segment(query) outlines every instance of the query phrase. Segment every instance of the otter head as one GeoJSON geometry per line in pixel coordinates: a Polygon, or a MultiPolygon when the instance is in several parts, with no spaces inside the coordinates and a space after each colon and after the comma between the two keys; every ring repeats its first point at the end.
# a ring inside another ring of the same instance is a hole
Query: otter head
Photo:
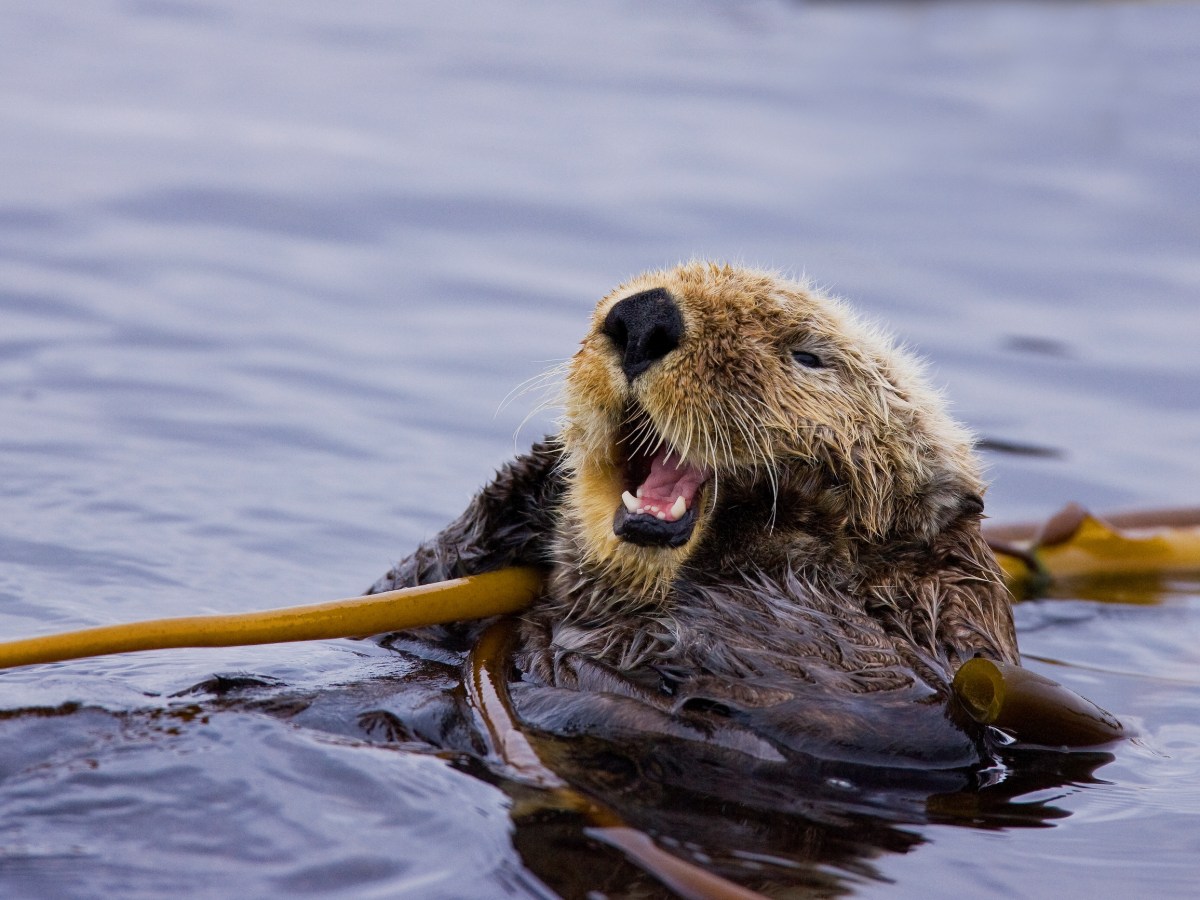
{"type": "Polygon", "coordinates": [[[645,596],[663,595],[675,575],[726,516],[738,515],[752,497],[772,508],[771,528],[782,505],[811,505],[822,509],[824,527],[857,544],[928,538],[967,506],[979,512],[982,487],[966,432],[949,418],[939,397],[925,385],[917,362],[837,302],[803,285],[760,272],[708,263],[690,263],[671,270],[646,274],[613,290],[597,307],[590,330],[568,368],[563,436],[569,473],[566,518],[576,560],[645,596]]]}

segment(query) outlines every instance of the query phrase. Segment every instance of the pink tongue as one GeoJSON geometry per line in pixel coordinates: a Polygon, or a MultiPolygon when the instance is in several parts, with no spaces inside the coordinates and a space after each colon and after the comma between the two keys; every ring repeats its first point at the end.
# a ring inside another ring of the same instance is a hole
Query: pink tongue
{"type": "Polygon", "coordinates": [[[666,450],[660,450],[652,460],[649,475],[640,487],[640,499],[643,504],[669,509],[678,497],[682,496],[688,509],[692,506],[695,494],[699,487],[708,477],[708,472],[700,470],[685,463],[676,455],[666,450]]]}

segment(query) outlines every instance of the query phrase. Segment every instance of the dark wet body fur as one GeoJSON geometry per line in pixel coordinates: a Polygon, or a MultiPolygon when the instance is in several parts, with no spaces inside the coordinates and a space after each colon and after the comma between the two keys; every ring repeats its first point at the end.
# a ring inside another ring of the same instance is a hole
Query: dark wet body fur
{"type": "MultiPolygon", "coordinates": [[[[538,566],[547,573],[549,592],[523,618],[511,692],[524,723],[544,733],[625,742],[677,743],[753,767],[819,760],[855,766],[942,770],[976,765],[990,754],[984,733],[953,715],[947,682],[958,661],[976,652],[1001,657],[987,636],[953,621],[930,622],[927,595],[977,589],[977,579],[990,575],[971,560],[989,559],[978,543],[979,498],[966,498],[934,540],[908,545],[892,542],[883,558],[848,537],[837,541],[839,511],[811,498],[828,496],[828,474],[794,468],[791,483],[780,484],[778,504],[762,486],[722,484],[721,513],[672,586],[670,625],[655,607],[625,607],[604,622],[572,621],[575,634],[586,634],[591,624],[626,635],[622,647],[566,649],[553,643],[554,628],[571,615],[572,591],[602,588],[604,573],[580,571],[560,530],[564,483],[558,446],[550,440],[506,465],[458,519],[373,584],[372,592],[440,581],[514,565],[538,566]],[[875,593],[886,593],[890,602],[871,605],[875,593]],[[912,586],[907,600],[896,584],[912,586]]],[[[391,636],[384,641],[407,652],[464,650],[478,627],[467,625],[391,636]]],[[[423,729],[423,739],[438,743],[438,736],[423,729]]]]}

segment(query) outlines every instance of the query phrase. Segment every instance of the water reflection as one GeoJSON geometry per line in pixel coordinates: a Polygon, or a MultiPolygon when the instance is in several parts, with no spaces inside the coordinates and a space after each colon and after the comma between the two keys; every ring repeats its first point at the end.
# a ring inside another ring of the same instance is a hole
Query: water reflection
{"type": "MultiPolygon", "coordinates": [[[[656,837],[663,846],[734,881],[771,895],[782,888],[817,887],[849,893],[859,879],[884,880],[873,861],[883,855],[912,852],[927,841],[919,827],[933,823],[994,830],[1047,827],[1071,814],[1050,800],[1024,797],[1064,786],[1096,782],[1094,771],[1114,758],[1108,753],[1026,753],[1006,755],[992,771],[947,773],[935,779],[907,774],[891,778],[820,769],[748,773],[743,769],[725,769],[681,747],[590,746],[576,742],[549,749],[557,771],[570,773],[573,783],[617,809],[624,819],[656,837]]],[[[548,815],[525,796],[523,815],[517,819],[517,846],[529,868],[568,897],[581,885],[611,884],[612,855],[588,843],[585,824],[564,811],[548,815]],[[564,844],[571,849],[575,871],[565,872],[555,857],[564,844]]],[[[629,872],[630,884],[642,879],[629,872]]]]}
{"type": "Polygon", "coordinates": [[[1132,605],[1154,605],[1175,602],[1183,602],[1200,594],[1200,573],[1184,573],[1110,575],[1105,577],[1076,577],[1062,584],[1053,585],[1042,592],[1041,596],[1048,599],[1073,599],[1104,603],[1132,605]]]}
{"type": "MultiPolygon", "coordinates": [[[[44,832],[81,827],[71,819],[105,810],[114,823],[101,857],[111,865],[144,828],[162,829],[177,815],[161,799],[172,793],[177,803],[202,802],[211,816],[227,809],[223,833],[187,847],[186,854],[218,852],[233,869],[295,854],[320,836],[320,830],[296,843],[301,808],[288,810],[274,826],[261,818],[272,793],[243,795],[234,783],[223,785],[212,766],[188,761],[197,750],[225,756],[252,734],[271,779],[300,777],[317,802],[353,796],[358,816],[397,797],[378,796],[379,783],[367,782],[354,748],[395,748],[394,764],[439,754],[416,735],[431,724],[430,707],[442,707],[432,718],[444,717],[458,682],[452,666],[433,664],[397,676],[303,692],[266,675],[217,675],[184,692],[170,705],[116,714],[75,703],[0,712],[0,778],[10,851],[44,832]],[[297,760],[300,747],[341,746],[348,768],[319,755],[297,760]],[[309,738],[281,742],[273,719],[302,726],[309,738]],[[49,806],[37,784],[43,778],[72,793],[49,806]],[[107,744],[131,757],[124,764],[102,747],[107,744]],[[140,766],[143,774],[134,779],[129,764],[140,766]]],[[[1109,754],[1006,751],[990,768],[927,774],[813,765],[780,767],[722,755],[717,748],[666,740],[609,742],[585,737],[566,740],[542,735],[534,741],[540,756],[582,792],[600,800],[676,855],[761,892],[803,888],[847,894],[863,879],[882,878],[874,863],[881,855],[909,853],[925,842],[919,826],[939,823],[986,830],[1049,826],[1071,814],[1039,794],[1062,786],[1096,783],[1095,770],[1114,758],[1109,754]]],[[[589,837],[590,821],[545,792],[509,780],[468,753],[449,756],[457,770],[499,788],[510,798],[514,845],[525,866],[547,886],[569,898],[599,889],[620,896],[670,896],[651,875],[589,837]]],[[[323,890],[402,882],[405,866],[378,856],[324,870],[323,890]]],[[[293,871],[276,884],[312,887],[312,866],[293,871]]],[[[444,785],[423,784],[419,792],[435,803],[444,785]]],[[[445,731],[444,718],[432,726],[445,731]]]]}

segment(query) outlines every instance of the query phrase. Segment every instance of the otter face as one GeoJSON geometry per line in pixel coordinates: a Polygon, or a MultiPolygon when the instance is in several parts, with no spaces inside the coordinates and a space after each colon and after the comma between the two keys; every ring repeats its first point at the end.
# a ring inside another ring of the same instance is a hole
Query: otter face
{"type": "Polygon", "coordinates": [[[672,270],[647,274],[617,288],[597,306],[591,329],[568,368],[563,436],[570,473],[566,513],[580,558],[642,591],[664,590],[724,510],[723,497],[755,493],[772,504],[807,502],[793,494],[781,497],[781,485],[802,481],[825,496],[807,498],[837,512],[846,533],[867,540],[906,531],[920,533],[935,529],[942,510],[961,502],[963,493],[982,491],[971,455],[969,437],[943,413],[939,398],[925,387],[916,364],[887,340],[858,321],[845,307],[802,286],[765,273],[706,263],[691,263],[672,270]]]}

